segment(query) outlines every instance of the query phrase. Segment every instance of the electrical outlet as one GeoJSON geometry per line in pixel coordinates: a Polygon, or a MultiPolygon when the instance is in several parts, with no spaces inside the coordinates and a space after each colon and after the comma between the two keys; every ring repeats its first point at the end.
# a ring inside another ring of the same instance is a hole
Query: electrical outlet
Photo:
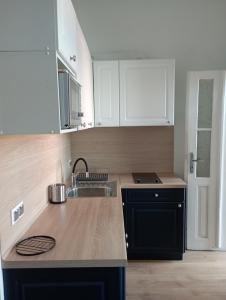
{"type": "Polygon", "coordinates": [[[13,226],[23,215],[24,213],[24,206],[23,201],[21,202],[16,206],[12,209],[11,210],[11,222],[13,226]]]}

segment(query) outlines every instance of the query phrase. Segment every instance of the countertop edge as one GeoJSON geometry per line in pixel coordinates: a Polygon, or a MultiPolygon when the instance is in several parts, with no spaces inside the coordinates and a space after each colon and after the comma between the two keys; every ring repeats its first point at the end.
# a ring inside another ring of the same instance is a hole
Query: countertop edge
{"type": "Polygon", "coordinates": [[[83,260],[75,260],[47,261],[16,261],[18,262],[12,261],[4,261],[3,259],[2,264],[2,268],[5,269],[25,269],[30,268],[28,269],[35,268],[33,269],[43,268],[47,269],[48,268],[90,268],[121,267],[127,267],[128,263],[127,260],[89,260],[91,261],[83,260]]]}
{"type": "Polygon", "coordinates": [[[166,189],[168,188],[175,189],[173,188],[177,189],[181,188],[182,189],[186,188],[187,185],[185,184],[174,184],[176,185],[169,184],[162,184],[164,185],[156,184],[135,184],[131,184],[127,183],[129,184],[121,184],[121,189],[153,189],[166,189]]]}

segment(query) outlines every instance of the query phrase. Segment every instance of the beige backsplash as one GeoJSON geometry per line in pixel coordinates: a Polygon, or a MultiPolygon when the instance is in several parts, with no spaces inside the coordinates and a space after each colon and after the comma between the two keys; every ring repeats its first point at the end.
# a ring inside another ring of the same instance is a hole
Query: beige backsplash
{"type": "Polygon", "coordinates": [[[0,137],[0,222],[1,244],[3,254],[20,236],[24,231],[34,220],[47,204],[47,186],[52,183],[60,182],[63,180],[68,180],[71,171],[68,165],[68,161],[71,157],[70,140],[70,136],[66,134],[62,135],[48,135],[26,136],[12,136],[0,137]],[[13,226],[11,225],[10,210],[21,201],[23,201],[25,210],[24,216],[13,226]]]}
{"type": "MultiPolygon", "coordinates": [[[[120,128],[99,128],[77,132],[71,135],[72,156],[73,160],[81,156],[87,159],[88,165],[93,171],[100,170],[112,173],[141,172],[173,172],[173,161],[174,129],[173,127],[122,127],[120,128]]],[[[78,168],[83,167],[81,164],[78,168]]]]}

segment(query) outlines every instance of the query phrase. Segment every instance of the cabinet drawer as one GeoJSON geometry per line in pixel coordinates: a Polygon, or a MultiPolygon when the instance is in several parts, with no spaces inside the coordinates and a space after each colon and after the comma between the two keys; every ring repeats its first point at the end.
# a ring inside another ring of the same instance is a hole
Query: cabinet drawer
{"type": "Polygon", "coordinates": [[[123,191],[123,195],[125,196],[126,202],[183,202],[185,199],[185,190],[183,189],[127,189],[123,191]]]}

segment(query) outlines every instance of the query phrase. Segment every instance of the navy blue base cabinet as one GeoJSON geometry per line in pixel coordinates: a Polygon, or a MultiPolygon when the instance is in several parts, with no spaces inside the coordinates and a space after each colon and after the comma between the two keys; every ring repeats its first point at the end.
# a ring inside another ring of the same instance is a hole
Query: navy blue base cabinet
{"type": "Polygon", "coordinates": [[[124,219],[125,225],[127,244],[127,253],[128,259],[169,259],[182,260],[185,249],[185,189],[122,189],[124,219]]]}
{"type": "Polygon", "coordinates": [[[125,268],[67,268],[45,269],[7,269],[3,270],[5,293],[5,300],[92,300],[125,300],[125,268]]]}

